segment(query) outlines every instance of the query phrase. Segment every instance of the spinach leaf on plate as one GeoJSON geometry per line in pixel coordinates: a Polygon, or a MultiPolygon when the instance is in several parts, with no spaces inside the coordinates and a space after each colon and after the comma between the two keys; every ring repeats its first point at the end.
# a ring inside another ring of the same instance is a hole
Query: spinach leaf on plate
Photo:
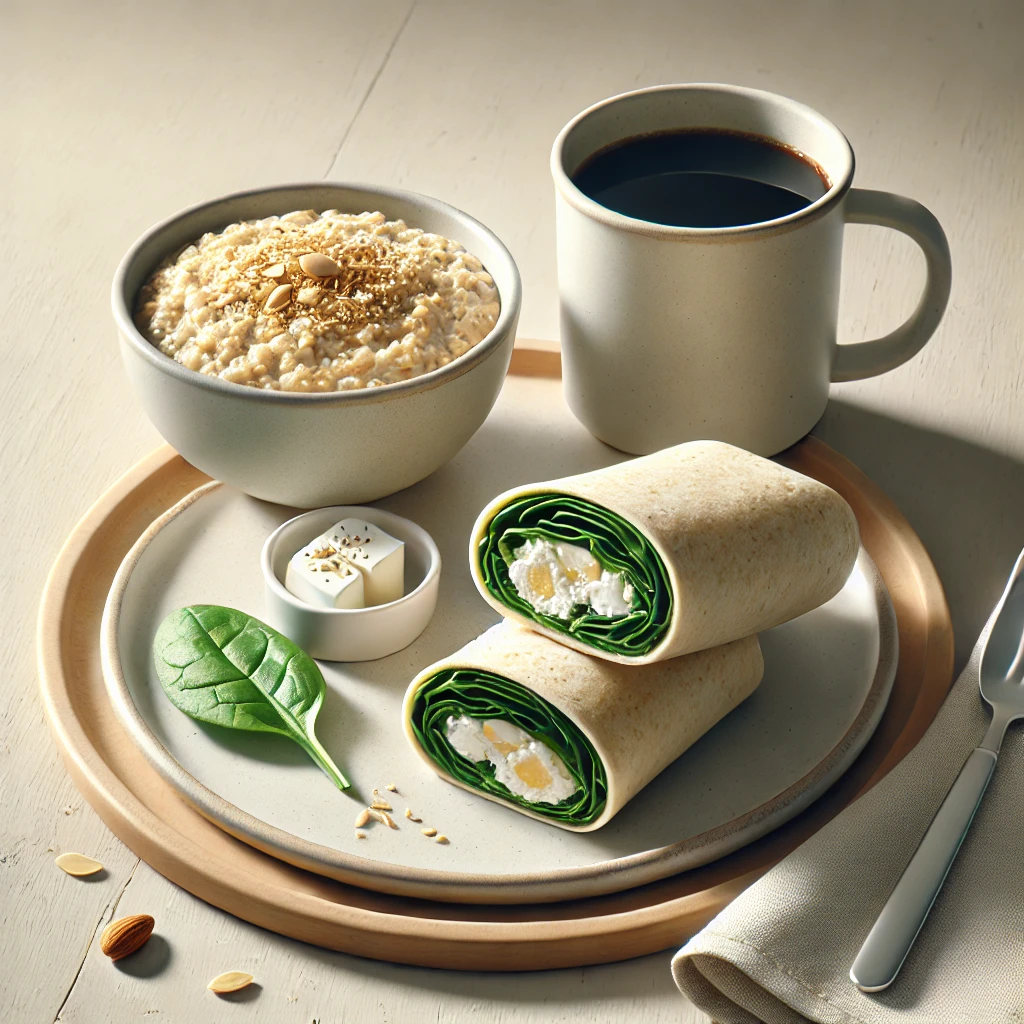
{"type": "Polygon", "coordinates": [[[280,734],[298,743],[339,789],[346,790],[350,784],[314,735],[314,723],[325,696],[326,685],[318,666],[299,646],[269,626],[243,612],[215,605],[197,605],[178,609],[166,617],[156,633],[153,649],[157,675],[167,696],[178,709],[193,719],[232,729],[280,734]]]}

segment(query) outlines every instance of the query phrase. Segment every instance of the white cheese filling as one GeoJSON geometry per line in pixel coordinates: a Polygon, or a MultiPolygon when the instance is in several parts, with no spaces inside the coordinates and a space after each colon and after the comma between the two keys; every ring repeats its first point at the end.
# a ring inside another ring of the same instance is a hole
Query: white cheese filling
{"type": "Polygon", "coordinates": [[[533,803],[556,804],[572,796],[578,788],[559,756],[549,747],[513,724],[503,720],[478,720],[463,715],[458,718],[448,716],[446,732],[447,741],[457,753],[474,763],[487,760],[494,766],[496,779],[511,792],[533,803]]]}
{"type": "Polygon", "coordinates": [[[520,597],[540,613],[567,620],[576,605],[589,606],[596,614],[607,617],[621,617],[630,613],[634,587],[621,574],[605,570],[587,548],[564,543],[555,544],[542,538],[527,541],[513,552],[515,557],[508,567],[509,576],[520,597]]]}

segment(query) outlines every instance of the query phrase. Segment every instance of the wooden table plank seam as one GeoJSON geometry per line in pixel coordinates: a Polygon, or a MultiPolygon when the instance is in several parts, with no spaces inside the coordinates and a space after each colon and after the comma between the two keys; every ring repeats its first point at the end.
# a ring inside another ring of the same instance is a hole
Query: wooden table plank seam
{"type": "Polygon", "coordinates": [[[332,155],[322,176],[323,179],[328,180],[331,172],[351,132],[372,94],[413,14],[419,0],[413,0],[403,20],[395,34],[376,72],[370,82],[359,104],[341,136],[340,140],[332,155]]]}
{"type": "Polygon", "coordinates": [[[81,955],[78,966],[71,984],[68,988],[53,1018],[53,1024],[61,1020],[61,1016],[73,993],[87,961],[94,944],[108,923],[114,919],[117,909],[141,862],[141,858],[136,858],[127,879],[123,883],[113,899],[109,900],[101,912],[93,928],[90,936],[81,955]]]}

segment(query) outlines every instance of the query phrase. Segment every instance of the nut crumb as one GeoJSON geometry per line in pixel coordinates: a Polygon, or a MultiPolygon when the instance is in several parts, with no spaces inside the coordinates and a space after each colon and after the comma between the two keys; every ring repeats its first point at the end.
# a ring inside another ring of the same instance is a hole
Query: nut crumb
{"type": "Polygon", "coordinates": [[[362,827],[368,823],[371,817],[370,809],[363,809],[357,817],[354,823],[354,827],[358,829],[362,827]]]}
{"type": "Polygon", "coordinates": [[[246,972],[232,970],[221,974],[209,982],[207,988],[217,994],[225,994],[241,990],[253,982],[253,976],[246,972]]]}
{"type": "Polygon", "coordinates": [[[366,833],[361,831],[356,831],[355,835],[357,839],[363,839],[367,838],[366,833]]]}
{"type": "Polygon", "coordinates": [[[100,862],[84,855],[72,852],[68,852],[58,856],[55,861],[56,865],[66,873],[75,877],[86,877],[104,870],[104,865],[100,862]]]}
{"type": "Polygon", "coordinates": [[[414,822],[418,823],[422,822],[422,818],[416,816],[412,813],[411,808],[406,808],[405,813],[405,817],[409,819],[414,822]]]}
{"type": "Polygon", "coordinates": [[[397,787],[394,783],[387,783],[386,789],[391,792],[396,793],[398,792],[397,787]]]}
{"type": "Polygon", "coordinates": [[[386,801],[377,798],[370,806],[373,809],[377,810],[392,811],[393,809],[391,805],[386,801]]]}
{"type": "Polygon", "coordinates": [[[422,834],[428,837],[433,837],[437,835],[437,829],[430,827],[425,828],[421,829],[422,834]]]}
{"type": "Polygon", "coordinates": [[[447,845],[449,842],[448,838],[442,834],[437,835],[435,842],[447,845]]]}

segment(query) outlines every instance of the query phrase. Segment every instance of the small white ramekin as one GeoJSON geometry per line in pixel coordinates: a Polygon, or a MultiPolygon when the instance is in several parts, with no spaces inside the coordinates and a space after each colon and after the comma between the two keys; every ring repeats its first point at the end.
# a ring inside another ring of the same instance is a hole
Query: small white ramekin
{"type": "Polygon", "coordinates": [[[356,506],[331,506],[304,513],[282,524],[266,539],[260,557],[265,583],[266,615],[269,623],[317,659],[350,662],[374,660],[388,656],[410,645],[425,629],[436,608],[441,566],[440,552],[428,533],[412,521],[376,508],[356,506]],[[340,609],[311,606],[292,595],[283,585],[288,563],[297,550],[341,520],[351,517],[364,519],[405,544],[405,595],[394,602],[360,609],[340,609]]]}

